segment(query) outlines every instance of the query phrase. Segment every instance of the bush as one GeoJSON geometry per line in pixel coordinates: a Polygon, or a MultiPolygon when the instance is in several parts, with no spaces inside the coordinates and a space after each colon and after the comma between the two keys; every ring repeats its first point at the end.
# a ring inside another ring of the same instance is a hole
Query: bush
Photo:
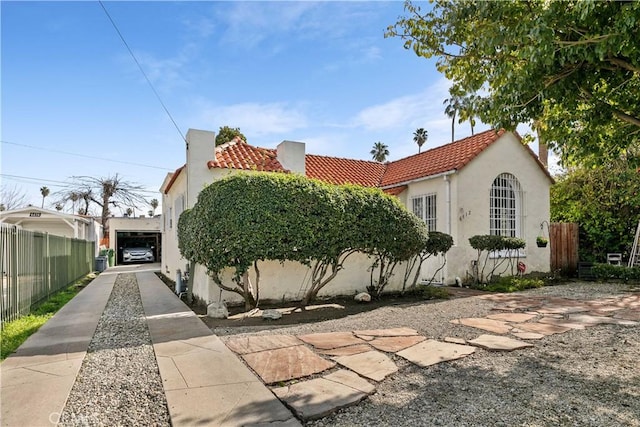
{"type": "MultiPolygon", "coordinates": [[[[429,231],[427,240],[423,241],[422,248],[407,261],[403,282],[402,292],[404,292],[411,279],[410,288],[415,288],[421,273],[421,268],[423,263],[432,256],[445,255],[453,245],[453,239],[451,235],[441,232],[429,231]],[[410,278],[413,274],[413,279],[410,278]]],[[[446,264],[446,258],[445,256],[442,265],[434,271],[429,283],[433,282],[438,272],[442,270],[446,264]]]]}
{"type": "Polygon", "coordinates": [[[443,299],[449,299],[449,295],[448,291],[444,288],[433,286],[420,286],[416,288],[418,293],[422,298],[426,300],[443,299]]]}
{"type": "Polygon", "coordinates": [[[470,245],[477,250],[476,269],[473,275],[476,283],[487,283],[491,281],[494,276],[510,270],[511,275],[516,274],[514,270],[518,263],[520,249],[525,249],[526,243],[523,239],[512,237],[507,237],[495,235],[477,235],[469,238],[470,245]],[[507,256],[499,256],[498,252],[505,251],[507,256]],[[491,260],[493,264],[485,274],[485,272],[491,260]],[[503,270],[499,272],[498,269],[506,263],[506,265],[503,270]],[[490,258],[491,254],[494,257],[490,258]]]}
{"type": "Polygon", "coordinates": [[[640,267],[630,267],[605,264],[593,264],[592,271],[597,280],[601,281],[614,280],[618,280],[626,282],[632,281],[633,282],[640,281],[640,267]]]}
{"type": "Polygon", "coordinates": [[[481,289],[492,292],[503,292],[507,293],[521,291],[528,289],[539,288],[544,286],[544,281],[540,279],[508,276],[509,277],[501,277],[481,289]]]}
{"type": "MultiPolygon", "coordinates": [[[[353,186],[338,186],[292,174],[264,173],[239,173],[214,182],[202,190],[194,207],[181,215],[178,224],[179,247],[183,256],[191,262],[204,265],[213,280],[220,288],[243,296],[247,308],[255,307],[259,299],[259,276],[258,263],[265,260],[296,261],[311,267],[310,284],[301,305],[306,305],[342,270],[344,261],[353,253],[360,252],[374,256],[384,270],[379,277],[388,278],[397,262],[407,259],[418,250],[426,232],[425,226],[395,199],[376,189],[353,186]],[[234,274],[233,283],[223,283],[221,273],[226,268],[233,268],[234,274]],[[252,267],[256,273],[256,281],[252,284],[247,273],[252,267]]],[[[384,279],[377,284],[380,291],[384,286],[384,279]]]]}

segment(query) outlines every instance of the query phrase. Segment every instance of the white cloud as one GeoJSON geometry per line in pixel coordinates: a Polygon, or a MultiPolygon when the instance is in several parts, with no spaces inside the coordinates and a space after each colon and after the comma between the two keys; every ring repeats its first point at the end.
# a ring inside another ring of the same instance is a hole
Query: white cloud
{"type": "Polygon", "coordinates": [[[367,130],[384,130],[404,127],[408,125],[414,125],[417,127],[425,127],[424,124],[436,118],[440,118],[443,113],[442,101],[446,95],[446,89],[449,83],[446,79],[441,79],[423,91],[416,94],[408,95],[393,99],[383,104],[375,105],[364,109],[358,113],[352,121],[352,125],[358,127],[362,127],[367,130]]]}
{"type": "Polygon", "coordinates": [[[239,127],[252,143],[261,144],[254,138],[263,138],[279,134],[288,134],[298,129],[305,128],[308,123],[308,119],[300,106],[283,103],[243,103],[234,105],[216,106],[202,105],[194,123],[204,129],[210,129],[216,131],[222,126],[239,127]]]}

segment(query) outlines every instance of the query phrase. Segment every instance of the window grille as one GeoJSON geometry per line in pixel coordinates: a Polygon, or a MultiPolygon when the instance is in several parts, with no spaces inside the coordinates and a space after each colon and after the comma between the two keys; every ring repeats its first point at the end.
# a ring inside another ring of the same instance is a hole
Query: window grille
{"type": "Polygon", "coordinates": [[[502,173],[493,182],[490,192],[490,234],[508,237],[522,237],[523,233],[523,216],[524,194],[516,177],[507,173],[502,173]]]}
{"type": "Polygon", "coordinates": [[[436,193],[418,196],[412,198],[412,209],[414,214],[419,218],[424,221],[427,227],[428,231],[435,231],[437,224],[436,193]]]}

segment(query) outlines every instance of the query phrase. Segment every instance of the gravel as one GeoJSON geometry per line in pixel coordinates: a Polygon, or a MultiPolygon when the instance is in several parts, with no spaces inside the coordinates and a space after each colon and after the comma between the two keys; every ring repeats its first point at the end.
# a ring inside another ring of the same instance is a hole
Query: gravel
{"type": "Polygon", "coordinates": [[[116,279],[112,293],[100,320],[77,378],[60,418],[60,425],[71,426],[124,425],[167,426],[171,425],[162,383],[155,355],[148,330],[137,284],[134,274],[120,274],[116,279]]]}
{"type": "MultiPolygon", "coordinates": [[[[311,426],[609,426],[640,426],[640,326],[599,325],[582,330],[573,330],[534,341],[534,347],[507,353],[478,350],[468,357],[422,369],[396,356],[392,356],[401,370],[377,385],[377,391],[363,402],[324,418],[305,424],[311,426]]],[[[409,306],[390,306],[340,319],[264,331],[257,331],[249,327],[227,328],[216,332],[222,335],[237,334],[300,334],[304,333],[399,327],[404,326],[414,328],[427,337],[441,340],[445,337],[477,338],[483,332],[466,326],[449,324],[449,320],[464,317],[481,317],[489,313],[494,303],[477,298],[464,298],[435,303],[428,303],[409,306]]],[[[528,295],[544,295],[577,299],[592,299],[623,295],[630,290],[628,285],[583,283],[576,282],[522,292],[528,295]]]]}

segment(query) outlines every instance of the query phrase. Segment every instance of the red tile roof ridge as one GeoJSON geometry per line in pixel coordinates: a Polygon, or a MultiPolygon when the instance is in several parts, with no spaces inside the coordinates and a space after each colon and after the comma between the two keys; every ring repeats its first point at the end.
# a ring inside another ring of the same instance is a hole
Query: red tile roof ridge
{"type": "Polygon", "coordinates": [[[168,194],[168,193],[170,189],[181,172],[185,169],[187,165],[185,163],[184,165],[175,170],[175,172],[171,173],[171,177],[164,191],[164,194],[168,194]]]}
{"type": "Polygon", "coordinates": [[[310,156],[317,157],[321,157],[331,159],[362,162],[370,163],[378,165],[384,165],[388,163],[389,162],[384,162],[384,163],[372,160],[356,159],[344,157],[330,156],[326,155],[312,154],[305,154],[305,157],[310,156]]]}

